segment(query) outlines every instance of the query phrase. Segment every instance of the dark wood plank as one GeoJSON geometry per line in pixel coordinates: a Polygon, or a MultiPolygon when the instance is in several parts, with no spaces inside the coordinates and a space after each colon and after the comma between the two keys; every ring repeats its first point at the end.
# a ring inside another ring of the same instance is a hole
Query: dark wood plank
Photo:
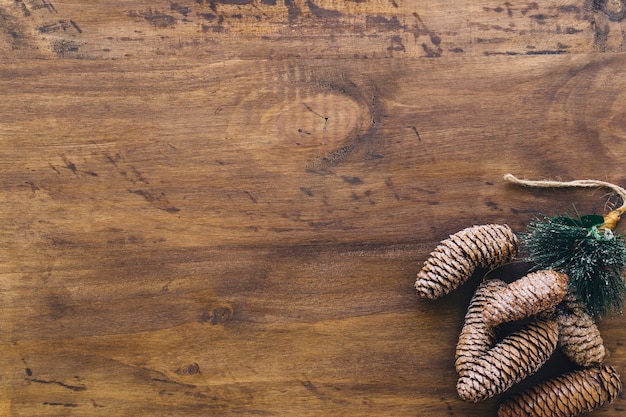
{"type": "Polygon", "coordinates": [[[170,0],[113,2],[101,0],[86,4],[78,0],[14,0],[0,5],[0,15],[6,28],[0,39],[0,50],[7,55],[26,57],[94,58],[115,59],[173,56],[209,57],[226,59],[271,57],[382,58],[553,54],[624,51],[623,30],[624,6],[621,0],[611,1],[597,0],[525,2],[486,1],[461,3],[452,8],[448,2],[438,1],[417,4],[411,1],[395,0],[344,1],[330,0],[236,0],[182,0],[175,2],[170,0]]]}

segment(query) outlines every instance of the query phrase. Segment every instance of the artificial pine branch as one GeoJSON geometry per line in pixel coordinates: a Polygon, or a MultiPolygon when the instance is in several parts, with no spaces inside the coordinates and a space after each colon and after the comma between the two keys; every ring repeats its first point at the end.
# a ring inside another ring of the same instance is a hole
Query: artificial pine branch
{"type": "Polygon", "coordinates": [[[603,216],[599,215],[587,215],[577,219],[567,216],[560,216],[533,221],[528,228],[528,233],[522,237],[522,243],[526,245],[530,253],[529,259],[537,264],[537,269],[556,269],[570,275],[570,287],[585,304],[593,316],[601,316],[611,312],[622,312],[623,299],[626,294],[626,287],[623,276],[623,271],[626,266],[626,249],[623,237],[613,232],[619,219],[626,211],[626,189],[611,183],[597,180],[553,181],[536,181],[519,179],[510,174],[505,174],[503,179],[522,186],[559,188],[568,187],[584,187],[588,188],[603,187],[611,189],[622,201],[622,205],[603,216]]]}
{"type": "Polygon", "coordinates": [[[526,234],[521,235],[521,240],[529,253],[528,259],[536,264],[535,270],[542,269],[553,269],[561,271],[569,275],[571,288],[585,304],[592,315],[597,317],[612,312],[622,312],[623,299],[626,294],[626,286],[622,274],[626,264],[626,248],[623,236],[615,234],[610,228],[604,227],[603,216],[589,215],[577,219],[567,216],[560,216],[535,220],[529,224],[526,234]]]}

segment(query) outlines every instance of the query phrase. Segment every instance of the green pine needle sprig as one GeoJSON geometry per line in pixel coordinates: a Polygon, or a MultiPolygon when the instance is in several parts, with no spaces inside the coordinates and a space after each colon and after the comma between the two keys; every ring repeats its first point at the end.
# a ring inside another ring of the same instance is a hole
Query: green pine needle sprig
{"type": "Polygon", "coordinates": [[[623,236],[615,234],[610,228],[603,228],[604,217],[600,215],[586,215],[577,219],[569,216],[546,217],[542,220],[536,219],[530,223],[525,234],[521,234],[521,241],[528,251],[528,260],[536,264],[533,269],[553,269],[562,271],[570,276],[570,288],[587,307],[593,316],[600,317],[612,312],[622,313],[623,300],[626,295],[626,284],[623,277],[623,271],[626,267],[626,246],[623,236]]]}

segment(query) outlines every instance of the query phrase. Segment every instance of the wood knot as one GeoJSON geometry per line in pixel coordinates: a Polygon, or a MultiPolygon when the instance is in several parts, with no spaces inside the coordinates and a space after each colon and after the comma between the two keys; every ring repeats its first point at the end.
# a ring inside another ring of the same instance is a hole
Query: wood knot
{"type": "Polygon", "coordinates": [[[300,97],[294,97],[271,108],[266,112],[262,120],[266,123],[272,125],[275,130],[275,137],[284,144],[291,146],[301,151],[317,153],[322,152],[326,153],[345,144],[345,142],[355,137],[361,129],[363,124],[363,108],[349,96],[333,93],[319,93],[300,97]]]}
{"type": "Polygon", "coordinates": [[[209,323],[215,325],[222,323],[231,319],[233,314],[233,309],[229,306],[221,306],[206,310],[202,315],[199,320],[202,323],[209,323]]]}
{"type": "Polygon", "coordinates": [[[178,368],[174,371],[176,374],[181,375],[192,375],[199,374],[200,372],[200,368],[198,364],[197,363],[193,363],[191,364],[185,365],[178,368]]]}

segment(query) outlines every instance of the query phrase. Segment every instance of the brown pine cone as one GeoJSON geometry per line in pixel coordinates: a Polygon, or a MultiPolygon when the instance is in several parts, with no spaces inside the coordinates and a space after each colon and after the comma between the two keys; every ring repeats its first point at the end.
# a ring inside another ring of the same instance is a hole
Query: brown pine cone
{"type": "Polygon", "coordinates": [[[569,281],[568,275],[551,270],[544,270],[531,273],[509,284],[507,288],[499,291],[493,295],[492,302],[485,306],[483,313],[486,324],[491,326],[528,317],[556,306],[566,294],[569,281]]]}
{"type": "Polygon", "coordinates": [[[437,246],[425,262],[423,268],[417,275],[415,286],[418,295],[424,298],[435,299],[447,294],[465,282],[473,273],[477,267],[494,267],[504,264],[517,254],[518,244],[517,238],[508,225],[489,224],[466,228],[452,235],[437,246]]]}
{"type": "Polygon", "coordinates": [[[456,371],[461,375],[467,370],[472,368],[473,361],[491,349],[495,343],[496,339],[495,329],[491,326],[487,326],[484,322],[482,311],[491,298],[493,293],[501,289],[506,288],[507,284],[500,280],[494,279],[483,282],[479,285],[472,298],[465,316],[464,325],[460,334],[456,349],[455,360],[456,371]]]}
{"type": "Polygon", "coordinates": [[[606,355],[606,352],[600,332],[584,303],[579,301],[574,294],[568,292],[563,301],[558,307],[554,316],[559,328],[559,335],[558,346],[568,358],[578,365],[586,367],[599,365],[603,363],[606,355]]]}
{"type": "Polygon", "coordinates": [[[513,385],[534,373],[548,360],[556,347],[558,336],[557,324],[553,321],[536,319],[528,325],[528,326],[506,338],[492,349],[478,358],[460,375],[457,385],[457,393],[463,400],[477,402],[491,397],[505,391],[513,385]]]}
{"type": "Polygon", "coordinates": [[[541,383],[520,394],[514,395],[499,406],[498,417],[572,417],[584,412],[588,412],[608,402],[612,402],[620,393],[622,386],[619,376],[613,367],[606,366],[587,368],[566,374],[541,383]]]}

